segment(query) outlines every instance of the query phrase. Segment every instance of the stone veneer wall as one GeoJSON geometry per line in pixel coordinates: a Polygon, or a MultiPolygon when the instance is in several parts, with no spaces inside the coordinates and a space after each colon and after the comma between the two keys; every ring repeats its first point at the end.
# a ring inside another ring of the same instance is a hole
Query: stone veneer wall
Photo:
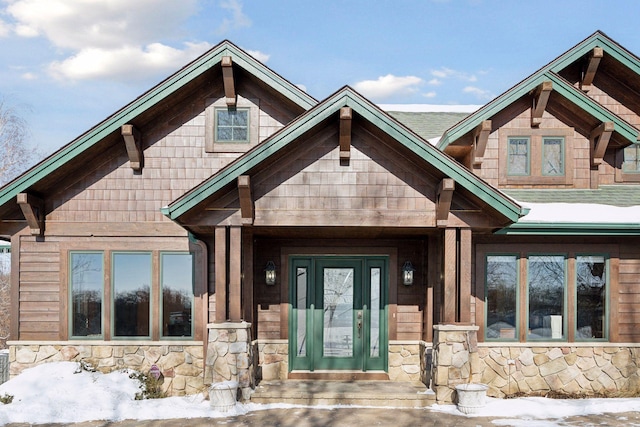
{"type": "Polygon", "coordinates": [[[241,392],[242,400],[249,400],[255,381],[252,368],[253,363],[252,348],[250,340],[250,330],[251,324],[246,322],[227,322],[218,324],[211,324],[207,326],[209,334],[205,366],[204,383],[208,385],[214,383],[229,381],[237,381],[241,392]]]}
{"type": "Polygon", "coordinates": [[[480,345],[478,349],[479,367],[482,373],[481,381],[489,386],[488,396],[501,397],[518,393],[531,394],[541,394],[552,391],[576,395],[600,393],[614,396],[620,394],[640,392],[640,345],[579,343],[552,345],[498,345],[493,343],[480,345]]]}
{"type": "Polygon", "coordinates": [[[85,341],[81,342],[30,343],[20,342],[9,343],[10,376],[14,377],[26,369],[43,363],[63,361],[85,362],[90,364],[100,372],[107,373],[127,368],[148,374],[152,364],[159,367],[164,378],[162,385],[163,391],[172,396],[201,393],[205,388],[203,381],[203,344],[198,342],[166,342],[160,343],[138,342],[96,342],[85,341]]]}
{"type": "Polygon", "coordinates": [[[388,365],[390,381],[406,382],[418,382],[422,380],[421,369],[421,347],[420,343],[414,342],[396,342],[392,341],[389,346],[388,365]]]}

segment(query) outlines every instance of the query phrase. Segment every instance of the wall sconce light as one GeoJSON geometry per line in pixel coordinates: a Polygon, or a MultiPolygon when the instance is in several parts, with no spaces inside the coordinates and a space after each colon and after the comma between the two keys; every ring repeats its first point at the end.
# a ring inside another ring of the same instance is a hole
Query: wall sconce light
{"type": "Polygon", "coordinates": [[[410,261],[405,261],[405,262],[402,267],[402,274],[403,284],[406,286],[410,286],[413,284],[414,278],[414,273],[415,269],[410,261]]]}
{"type": "Polygon", "coordinates": [[[276,282],[276,267],[273,261],[268,261],[264,270],[265,272],[265,280],[267,285],[274,285],[276,282]]]}

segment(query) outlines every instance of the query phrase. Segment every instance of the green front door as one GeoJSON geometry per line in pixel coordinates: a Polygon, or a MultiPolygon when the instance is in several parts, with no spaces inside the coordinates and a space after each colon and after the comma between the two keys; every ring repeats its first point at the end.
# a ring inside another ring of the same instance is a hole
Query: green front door
{"type": "Polygon", "coordinates": [[[290,365],[293,370],[386,370],[387,344],[386,311],[387,257],[374,256],[362,257],[292,257],[290,261],[291,294],[290,339],[290,365]]]}

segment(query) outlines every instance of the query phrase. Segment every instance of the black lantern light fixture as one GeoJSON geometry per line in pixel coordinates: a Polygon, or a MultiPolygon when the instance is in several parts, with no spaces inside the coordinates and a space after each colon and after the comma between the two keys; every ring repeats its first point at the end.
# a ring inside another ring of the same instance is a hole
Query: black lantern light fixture
{"type": "Polygon", "coordinates": [[[268,261],[264,270],[265,272],[265,281],[267,285],[274,285],[276,282],[276,267],[273,261],[268,261]]]}
{"type": "Polygon", "coordinates": [[[413,284],[414,278],[414,273],[415,269],[410,261],[406,260],[402,267],[402,276],[403,284],[406,286],[410,286],[413,284]]]}

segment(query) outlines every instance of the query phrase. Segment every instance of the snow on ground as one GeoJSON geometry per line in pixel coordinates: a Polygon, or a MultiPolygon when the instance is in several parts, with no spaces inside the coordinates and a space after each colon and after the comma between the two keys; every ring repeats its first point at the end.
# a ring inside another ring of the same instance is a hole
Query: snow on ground
{"type": "Polygon", "coordinates": [[[621,207],[615,206],[597,204],[575,203],[541,203],[517,202],[522,206],[530,209],[529,213],[520,219],[518,223],[556,222],[563,223],[637,223],[640,216],[640,206],[621,207]]]}
{"type": "MultiPolygon", "coordinates": [[[[0,404],[0,425],[11,423],[29,423],[38,424],[50,422],[68,423],[100,420],[119,421],[127,419],[147,420],[152,419],[197,418],[215,418],[246,414],[251,411],[279,408],[291,408],[293,405],[276,405],[238,404],[228,412],[216,411],[202,395],[138,401],[133,397],[139,390],[137,381],[130,379],[126,372],[114,372],[107,375],[83,371],[76,373],[79,365],[74,362],[58,362],[41,365],[27,370],[15,378],[0,386],[0,398],[7,394],[15,396],[11,404],[0,404]]],[[[513,419],[523,420],[522,426],[535,426],[530,420],[558,419],[569,416],[640,411],[640,399],[606,399],[554,400],[542,398],[496,399],[488,398],[486,406],[472,416],[488,416],[494,418],[496,425],[514,425],[513,419]]],[[[463,416],[454,405],[435,405],[430,409],[463,416]]]]}

